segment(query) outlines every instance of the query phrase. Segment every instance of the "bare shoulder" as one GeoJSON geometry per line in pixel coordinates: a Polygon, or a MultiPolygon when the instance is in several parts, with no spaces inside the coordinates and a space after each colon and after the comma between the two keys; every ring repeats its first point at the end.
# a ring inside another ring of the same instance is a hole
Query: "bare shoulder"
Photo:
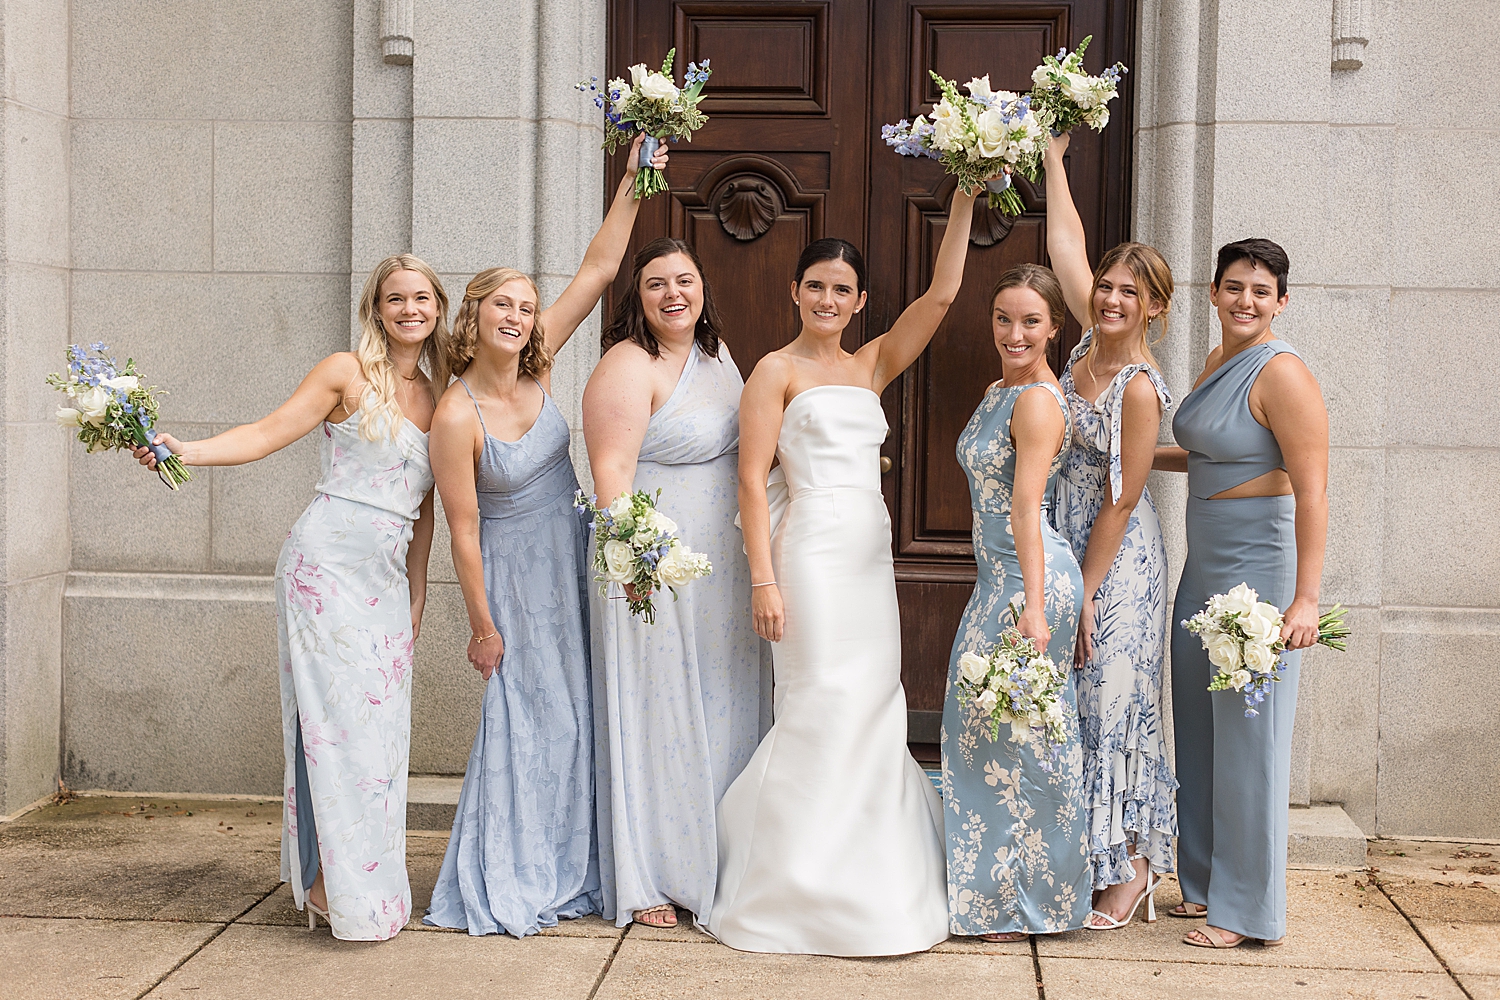
{"type": "Polygon", "coordinates": [[[477,425],[478,421],[474,403],[462,385],[455,381],[445,392],[436,406],[432,425],[435,433],[440,427],[446,431],[452,431],[477,425]]]}
{"type": "Polygon", "coordinates": [[[1012,412],[1028,421],[1054,418],[1060,422],[1064,419],[1061,406],[1052,392],[1048,391],[1047,383],[1040,383],[1023,389],[1016,399],[1012,412]]]}
{"type": "Polygon", "coordinates": [[[758,384],[775,383],[784,384],[790,380],[795,370],[795,360],[782,349],[765,354],[756,364],[750,377],[758,384]]]}
{"type": "Polygon", "coordinates": [[[1258,379],[1268,379],[1270,387],[1294,389],[1317,388],[1318,384],[1316,378],[1303,360],[1297,354],[1290,352],[1282,352],[1277,354],[1265,364],[1258,379]]]}
{"type": "Polygon", "coordinates": [[[320,361],[313,369],[311,375],[326,381],[331,385],[341,389],[363,381],[363,373],[357,357],[353,352],[345,351],[332,354],[320,361]]]}
{"type": "Polygon", "coordinates": [[[1155,384],[1147,371],[1141,370],[1128,379],[1124,388],[1124,400],[1126,408],[1159,411],[1161,405],[1155,384]]]}
{"type": "Polygon", "coordinates": [[[595,368],[593,377],[602,374],[607,377],[644,372],[648,370],[654,359],[639,345],[628,339],[612,345],[603,355],[595,368]]]}

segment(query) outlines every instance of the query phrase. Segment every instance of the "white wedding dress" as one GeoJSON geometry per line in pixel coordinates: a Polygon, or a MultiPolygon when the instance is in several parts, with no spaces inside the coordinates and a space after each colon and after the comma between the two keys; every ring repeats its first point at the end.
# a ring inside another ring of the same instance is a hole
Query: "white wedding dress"
{"type": "Polygon", "coordinates": [[[889,520],[880,489],[878,451],[888,429],[877,395],[866,388],[822,385],[796,395],[785,410],[770,487],[772,562],[787,614],[783,639],[774,646],[774,724],[718,806],[718,884],[707,930],[730,947],[746,951],[854,956],[893,955],[925,950],[947,938],[948,907],[941,804],[932,784],[907,751],[906,699],[900,680],[900,633],[889,520]]]}

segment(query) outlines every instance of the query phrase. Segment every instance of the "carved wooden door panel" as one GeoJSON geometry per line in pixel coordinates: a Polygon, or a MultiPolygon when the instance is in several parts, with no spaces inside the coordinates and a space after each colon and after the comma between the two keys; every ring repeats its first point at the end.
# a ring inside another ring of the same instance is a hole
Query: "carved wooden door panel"
{"type": "MultiPolygon", "coordinates": [[[[700,252],[725,322],[725,339],[745,375],[764,353],[790,342],[798,327],[788,291],[796,257],[807,241],[825,236],[844,237],[864,250],[870,269],[870,304],[844,335],[848,350],[883,331],[927,285],[954,184],[935,162],[899,157],[880,141],[880,125],[928,112],[939,95],[927,69],[961,82],[988,73],[995,88],[1024,91],[1041,56],[1093,34],[1086,65],[1093,71],[1133,55],[1133,4],[1122,0],[1011,2],[880,0],[824,2],[680,2],[671,0],[610,0],[608,73],[623,76],[631,62],[656,62],[675,44],[679,66],[711,57],[714,71],[703,107],[712,118],[691,142],[671,147],[670,194],[643,206],[632,249],[661,234],[685,238],[700,252]]],[[[882,397],[892,432],[882,453],[891,466],[882,479],[892,518],[903,635],[903,675],[910,711],[910,740],[919,759],[934,760],[949,651],[975,577],[967,486],[954,454],[958,435],[989,384],[1001,375],[988,319],[989,291],[1002,270],[1022,261],[1046,262],[1043,191],[1018,183],[1028,211],[1015,221],[978,208],[963,291],[925,355],[882,397]]],[[[1070,177],[1093,254],[1126,238],[1132,91],[1126,76],[1107,131],[1076,136],[1069,152],[1070,177]]],[[[1058,368],[1080,333],[1072,322],[1052,358],[1058,368]]],[[[605,191],[611,193],[625,167],[619,155],[608,164],[605,191]]],[[[614,292],[627,288],[629,273],[621,273],[614,292]]]]}

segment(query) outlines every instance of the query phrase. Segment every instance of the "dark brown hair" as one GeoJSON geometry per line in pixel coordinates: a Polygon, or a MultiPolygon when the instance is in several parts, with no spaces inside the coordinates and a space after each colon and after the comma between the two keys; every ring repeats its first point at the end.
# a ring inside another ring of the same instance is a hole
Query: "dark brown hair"
{"type": "Polygon", "coordinates": [[[1220,248],[1217,255],[1216,268],[1212,284],[1216,289],[1220,284],[1224,273],[1230,265],[1243,260],[1255,265],[1262,265],[1277,278],[1278,298],[1286,296],[1289,271],[1289,258],[1281,246],[1265,238],[1251,238],[1230,243],[1220,248]]]}
{"type": "Polygon", "coordinates": [[[794,284],[800,285],[808,268],[818,263],[826,261],[843,261],[849,264],[856,274],[856,290],[858,294],[865,291],[867,280],[866,264],[858,249],[851,243],[843,239],[830,237],[817,240],[807,245],[799,256],[794,275],[794,284]]]}
{"type": "Polygon", "coordinates": [[[636,253],[632,261],[632,273],[629,289],[616,304],[613,315],[601,334],[601,351],[607,351],[617,343],[627,340],[634,342],[655,359],[661,356],[660,344],[648,326],[640,291],[640,280],[643,269],[653,260],[676,253],[681,253],[688,257],[697,271],[702,284],[702,309],[695,326],[695,342],[707,356],[717,359],[722,326],[710,286],[699,257],[689,244],[675,238],[663,237],[650,241],[636,253]]]}
{"type": "Polygon", "coordinates": [[[998,294],[1006,289],[1020,287],[1028,288],[1038,293],[1047,305],[1055,331],[1060,333],[1066,320],[1066,304],[1060,284],[1052,269],[1032,263],[1021,263],[1010,268],[1002,274],[993,289],[991,298],[992,310],[994,301],[998,294]]]}

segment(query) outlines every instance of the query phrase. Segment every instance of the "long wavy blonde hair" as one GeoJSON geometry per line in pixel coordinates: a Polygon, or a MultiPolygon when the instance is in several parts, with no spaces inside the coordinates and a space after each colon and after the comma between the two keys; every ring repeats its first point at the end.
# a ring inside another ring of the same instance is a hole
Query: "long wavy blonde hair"
{"type": "Polygon", "coordinates": [[[530,287],[537,303],[531,334],[519,355],[519,375],[538,378],[552,367],[553,357],[547,346],[541,316],[540,292],[530,276],[516,269],[496,267],[479,272],[468,284],[456,316],[447,354],[448,369],[455,375],[461,374],[474,358],[479,338],[478,315],[482,302],[504,284],[517,280],[525,281],[530,287]]]}
{"type": "Polygon", "coordinates": [[[429,281],[437,303],[437,317],[433,332],[422,345],[418,363],[427,373],[435,400],[441,396],[449,380],[448,356],[451,337],[447,319],[449,300],[437,275],[430,266],[414,255],[404,253],[388,257],[372,270],[362,290],[358,309],[361,337],[355,353],[367,384],[361,394],[360,434],[365,440],[374,441],[382,437],[396,438],[403,421],[397,395],[399,373],[389,357],[388,336],[380,316],[379,301],[383,282],[399,269],[418,272],[429,281]]]}
{"type": "MultiPolygon", "coordinates": [[[[1093,305],[1094,297],[1106,273],[1115,266],[1122,265],[1132,272],[1138,291],[1144,293],[1142,308],[1146,314],[1140,330],[1139,349],[1149,364],[1156,369],[1160,367],[1151,350],[1152,346],[1161,342],[1167,335],[1174,283],[1170,268],[1160,252],[1151,246],[1136,242],[1125,242],[1114,247],[1103,255],[1095,272],[1089,298],[1090,320],[1092,327],[1097,328],[1100,322],[1093,305]],[[1150,339],[1149,330],[1152,319],[1148,314],[1151,304],[1161,304],[1162,310],[1156,318],[1160,325],[1160,335],[1154,340],[1150,339]]],[[[1090,356],[1097,349],[1099,342],[1097,336],[1090,345],[1090,356]]]]}

